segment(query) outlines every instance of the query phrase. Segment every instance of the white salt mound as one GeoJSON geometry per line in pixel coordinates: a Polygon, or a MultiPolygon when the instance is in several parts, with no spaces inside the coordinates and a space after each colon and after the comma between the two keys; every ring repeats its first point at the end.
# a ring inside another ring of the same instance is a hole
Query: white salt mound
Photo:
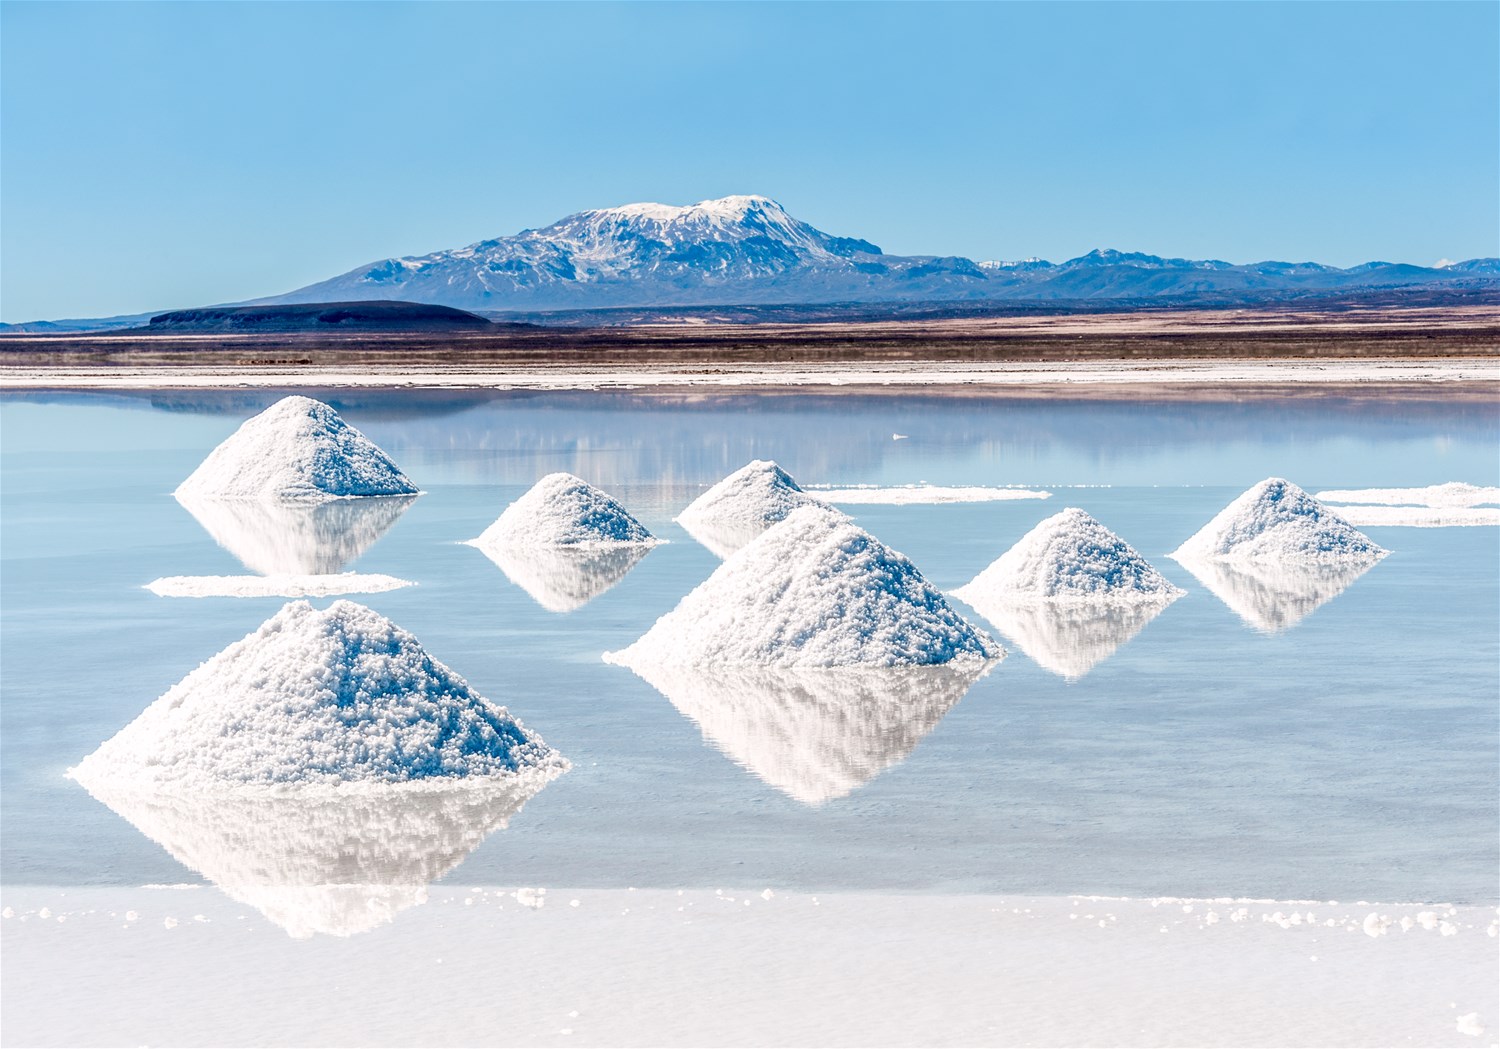
{"type": "Polygon", "coordinates": [[[805,493],[792,478],[773,460],[755,460],[721,480],[688,505],[676,519],[687,531],[721,557],[726,557],[748,543],[770,526],[781,521],[794,510],[804,506],[819,504],[819,500],[805,493]]]}
{"type": "Polygon", "coordinates": [[[1003,657],[1001,647],[957,613],[906,557],[888,548],[835,509],[804,506],[731,557],[632,646],[604,657],[606,661],[634,667],[658,665],[805,667],[936,665],[958,660],[983,661],[1003,657]]]}
{"type": "Polygon", "coordinates": [[[655,544],[660,542],[614,498],[572,474],[560,472],[545,476],[506,509],[471,545],[486,547],[578,546],[620,544],[655,544]]]}
{"type": "Polygon", "coordinates": [[[1089,601],[1168,603],[1184,594],[1125,541],[1080,508],[1067,508],[1040,523],[954,595],[978,607],[1002,602],[1089,601]]]}
{"type": "Polygon", "coordinates": [[[419,492],[383,451],[360,432],[344,422],[331,406],[305,396],[289,396],[242,424],[236,432],[212,451],[200,466],[175,491],[179,498],[318,500],[362,496],[414,495],[419,492]]]}
{"type": "Polygon", "coordinates": [[[320,612],[304,601],[291,602],[253,633],[202,664],[69,773],[86,786],[100,782],[178,791],[221,791],[245,788],[443,782],[531,770],[562,772],[568,763],[506,711],[474,692],[463,679],[429,656],[413,636],[366,607],[342,599],[320,612]]]}
{"type": "Polygon", "coordinates": [[[1248,489],[1169,556],[1185,564],[1190,560],[1221,560],[1321,564],[1375,562],[1389,553],[1290,481],[1272,477],[1248,489]]]}

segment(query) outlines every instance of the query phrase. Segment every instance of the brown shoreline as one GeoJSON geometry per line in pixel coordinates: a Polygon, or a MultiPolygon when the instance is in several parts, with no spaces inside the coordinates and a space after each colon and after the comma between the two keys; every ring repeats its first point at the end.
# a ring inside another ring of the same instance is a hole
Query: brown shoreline
{"type": "Polygon", "coordinates": [[[565,368],[710,368],[718,365],[947,364],[1348,359],[1500,359],[1500,307],[1385,308],[1353,311],[1229,310],[857,323],[726,325],[657,324],[628,328],[504,328],[482,333],[360,333],[154,334],[138,330],[106,333],[0,335],[0,364],[9,369],[124,367],[182,369],[234,367],[254,371],[293,367],[319,369],[400,368],[522,371],[565,368]]]}

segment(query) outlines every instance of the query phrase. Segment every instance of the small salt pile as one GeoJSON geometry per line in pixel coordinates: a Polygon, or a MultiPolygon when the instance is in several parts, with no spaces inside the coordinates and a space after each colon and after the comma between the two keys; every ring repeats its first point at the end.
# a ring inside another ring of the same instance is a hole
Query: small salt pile
{"type": "Polygon", "coordinates": [[[344,422],[331,406],[305,396],[289,396],[242,424],[238,430],[216,448],[174,493],[180,498],[241,499],[320,500],[361,496],[413,495],[419,492],[383,451],[360,432],[344,422]]]}
{"type": "Polygon", "coordinates": [[[804,506],[732,556],[632,646],[604,656],[606,661],[633,667],[660,665],[811,667],[927,665],[999,659],[1004,653],[990,638],[959,615],[906,557],[888,548],[835,509],[804,506]]]}
{"type": "Polygon", "coordinates": [[[254,632],[202,664],[69,772],[87,787],[97,782],[163,791],[210,792],[245,789],[439,782],[523,772],[556,775],[567,768],[567,762],[504,710],[475,693],[464,680],[427,654],[415,637],[372,610],[348,601],[337,601],[324,612],[294,600],[254,632]]]}
{"type": "Polygon", "coordinates": [[[820,501],[804,492],[786,471],[772,460],[755,460],[724,478],[688,505],[675,519],[696,539],[720,557],[726,557],[743,547],[772,525],[782,521],[793,510],[809,505],[820,505],[820,501]]]}
{"type": "Polygon", "coordinates": [[[653,545],[660,542],[614,498],[572,474],[560,472],[545,476],[511,505],[479,536],[469,544],[484,548],[558,546],[566,547],[623,544],[653,545]]]}
{"type": "Polygon", "coordinates": [[[1042,601],[1130,602],[1169,603],[1185,593],[1172,584],[1125,541],[1080,508],[1067,508],[1039,523],[1005,553],[954,594],[977,607],[1004,602],[1031,603],[1042,601]]]}
{"type": "Polygon", "coordinates": [[[1272,477],[1248,489],[1169,556],[1185,564],[1191,561],[1220,561],[1319,564],[1370,564],[1388,555],[1386,551],[1290,481],[1272,477]]]}

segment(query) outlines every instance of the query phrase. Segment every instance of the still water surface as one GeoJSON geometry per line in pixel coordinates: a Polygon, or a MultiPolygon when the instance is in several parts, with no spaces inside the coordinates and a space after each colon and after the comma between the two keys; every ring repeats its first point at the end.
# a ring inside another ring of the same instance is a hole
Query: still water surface
{"type": "MultiPolygon", "coordinates": [[[[755,395],[326,393],[325,397],[393,456],[426,493],[413,501],[305,521],[190,512],[169,495],[210,449],[276,393],[8,396],[3,404],[3,636],[1,880],[9,884],[135,884],[201,881],[195,872],[62,774],[186,673],[275,613],[281,598],[161,598],[142,588],[158,576],[354,570],[416,580],[416,587],[357,598],[414,633],[428,650],[555,745],[574,765],[487,838],[463,812],[432,818],[469,825],[424,872],[466,884],[672,887],[761,886],[818,891],[1073,893],[1479,902],[1496,900],[1500,577],[1495,528],[1368,528],[1393,554],[1366,573],[1300,597],[1230,580],[1211,589],[1164,556],[1250,483],[1281,474],[1310,489],[1497,482],[1497,413],[1493,405],[1307,399],[1234,403],[1038,401],[1006,397],[755,395]],[[771,681],[653,685],[599,657],[634,640],[720,562],[671,520],[706,485],[755,457],[776,459],[804,484],[1011,484],[1053,491],[1051,500],[962,505],[849,507],[860,524],[909,557],[943,590],[963,584],[1047,514],[1080,505],[1130,542],[1189,594],[1146,623],[1005,623],[1007,658],[980,681],[845,689],[771,681]],[[636,561],[510,572],[465,545],[540,475],[566,469],[607,488],[668,543],[636,561]]],[[[187,823],[271,818],[249,813],[172,816],[187,823]]],[[[389,828],[412,814],[356,813],[389,828]]]]}

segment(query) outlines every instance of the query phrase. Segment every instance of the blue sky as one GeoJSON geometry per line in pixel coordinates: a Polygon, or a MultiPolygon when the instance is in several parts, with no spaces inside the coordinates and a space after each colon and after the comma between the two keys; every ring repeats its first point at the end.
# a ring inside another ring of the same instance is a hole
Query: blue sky
{"type": "Polygon", "coordinates": [[[734,193],[765,193],[826,232],[868,238],[892,253],[1064,259],[1100,246],[1243,262],[1275,258],[1347,265],[1373,259],[1426,263],[1500,253],[1500,5],[1493,3],[1062,3],[936,4],[6,3],[0,6],[0,310],[4,321],[116,314],[229,301],[283,292],[383,257],[427,252],[542,225],[576,210],[642,200],[683,203],[734,193]]]}

